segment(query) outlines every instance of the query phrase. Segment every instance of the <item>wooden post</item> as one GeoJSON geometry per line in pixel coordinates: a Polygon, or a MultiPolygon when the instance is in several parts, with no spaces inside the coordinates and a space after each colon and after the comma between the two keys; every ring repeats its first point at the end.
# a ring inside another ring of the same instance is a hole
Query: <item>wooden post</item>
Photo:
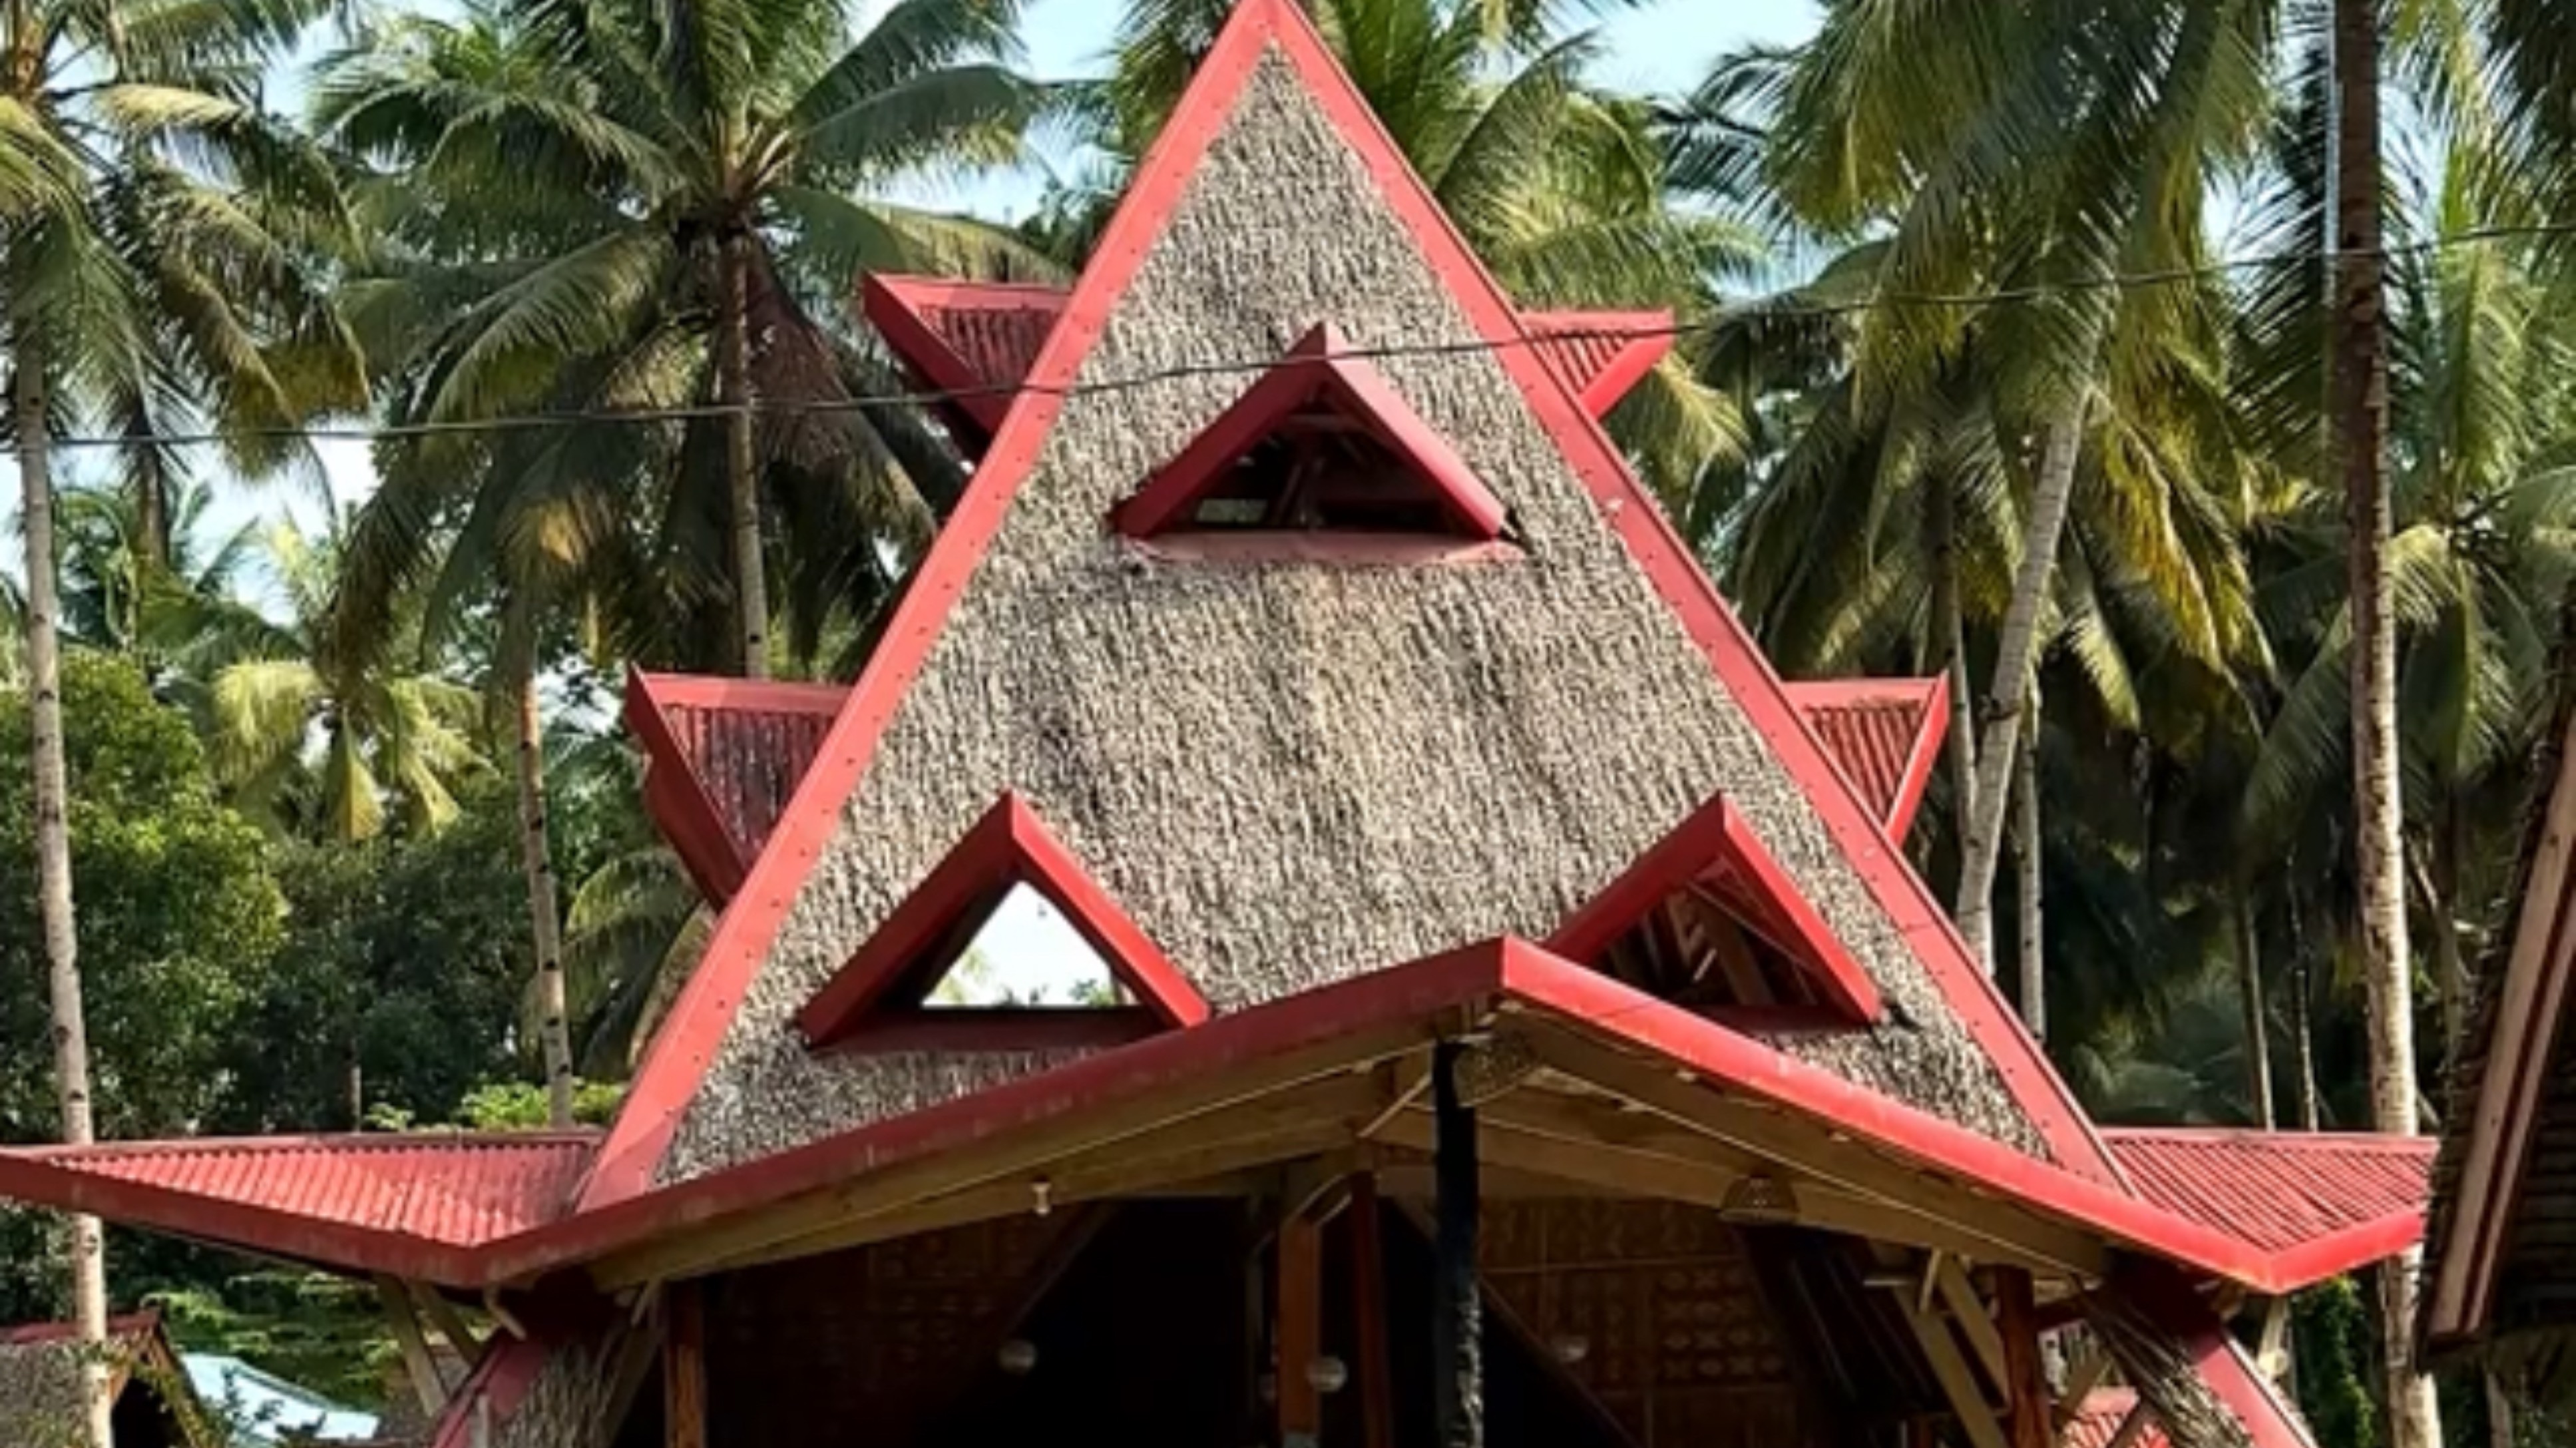
{"type": "Polygon", "coordinates": [[[1480,1289],[1477,1274],[1480,1204],[1475,1111],[1461,1100],[1456,1076],[1463,1045],[1444,1039],[1434,1049],[1436,1288],[1434,1299],[1434,1396],[1436,1439],[1441,1448],[1482,1448],[1484,1435],[1480,1289]]]}
{"type": "Polygon", "coordinates": [[[2006,1370],[2007,1432],[2013,1448],[2050,1448],[2053,1440],[2052,1406],[2039,1344],[2034,1288],[2030,1274],[2017,1268],[1994,1269],[1997,1320],[2006,1370]]]}
{"type": "Polygon", "coordinates": [[[1357,1361],[1354,1365],[1360,1396],[1363,1448],[1395,1448],[1393,1390],[1385,1314],[1385,1282],[1381,1215],[1374,1174],[1364,1171],[1353,1176],[1348,1214],[1351,1235],[1352,1291],[1357,1361]]]}
{"type": "Polygon", "coordinates": [[[426,1417],[434,1421],[445,1408],[447,1389],[422,1332],[411,1294],[399,1280],[386,1275],[375,1279],[379,1298],[402,1356],[416,1396],[426,1417]]]}
{"type": "Polygon", "coordinates": [[[1309,1375],[1309,1367],[1322,1353],[1321,1319],[1322,1259],[1320,1225],[1306,1216],[1293,1214],[1280,1221],[1276,1249],[1276,1318],[1273,1335],[1276,1350],[1277,1418],[1281,1448],[1315,1448],[1320,1438],[1321,1396],[1309,1375]]]}
{"type": "Polygon", "coordinates": [[[663,1341],[665,1448],[707,1448],[707,1386],[705,1368],[705,1327],[702,1285],[694,1280],[668,1284],[663,1297],[668,1319],[663,1341]]]}

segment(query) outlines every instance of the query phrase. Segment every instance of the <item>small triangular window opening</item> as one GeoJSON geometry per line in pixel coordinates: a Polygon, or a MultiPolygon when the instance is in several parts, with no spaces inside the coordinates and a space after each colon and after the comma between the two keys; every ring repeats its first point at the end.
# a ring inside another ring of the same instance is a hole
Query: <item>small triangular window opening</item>
{"type": "Polygon", "coordinates": [[[1043,894],[1023,882],[1010,888],[921,1000],[922,1008],[936,1012],[972,1011],[990,1008],[1068,1010],[1136,1007],[1135,994],[1118,981],[1101,955],[1043,894]]]}
{"type": "Polygon", "coordinates": [[[1565,922],[1548,942],[1551,949],[1670,1003],[1750,1025],[1856,1025],[1875,1020],[1882,1010],[1879,992],[1824,919],[1764,848],[1749,818],[1721,797],[1702,807],[1565,922]]]}
{"type": "Polygon", "coordinates": [[[798,1014],[797,1026],[811,1048],[871,1051],[1006,1051],[1100,1048],[1199,1023],[1209,1015],[1205,1001],[1016,796],[1005,795],[944,857],[798,1014]]]}
{"type": "Polygon", "coordinates": [[[1394,388],[1328,324],[1314,330],[1114,513],[1116,530],[1137,539],[1172,534],[1325,533],[1436,538],[1484,544],[1502,536],[1505,510],[1446,440],[1411,410],[1394,388]]]}

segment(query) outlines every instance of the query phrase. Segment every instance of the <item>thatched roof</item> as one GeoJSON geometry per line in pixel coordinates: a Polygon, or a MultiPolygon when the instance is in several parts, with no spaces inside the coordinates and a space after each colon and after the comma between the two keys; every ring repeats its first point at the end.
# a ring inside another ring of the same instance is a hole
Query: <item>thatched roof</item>
{"type": "Polygon", "coordinates": [[[2555,672],[2557,688],[2505,909],[2510,913],[2477,971],[2474,1002],[2461,1038],[2451,1048],[2441,1146],[2434,1169],[2422,1340],[2434,1360],[2476,1353],[2498,1368],[2552,1377],[2576,1312],[2576,1108],[2576,1060],[2565,1030],[2572,962],[2563,942],[2576,875],[2568,865],[2576,814],[2576,604],[2564,619],[2555,672]]]}
{"type": "MultiPolygon", "coordinates": [[[[0,1329],[0,1444],[12,1448],[77,1448],[83,1439],[82,1380],[87,1350],[71,1324],[35,1324],[0,1329]]],[[[165,1340],[156,1314],[142,1313],[111,1322],[106,1355],[113,1393],[145,1392],[159,1401],[161,1411],[137,1420],[161,1431],[160,1444],[220,1448],[165,1340]]]]}
{"type": "Polygon", "coordinates": [[[658,1181],[685,1179],[1017,1077],[1053,1059],[1030,1053],[863,1056],[810,1054],[787,1024],[994,801],[1017,791],[1221,1014],[1504,933],[1540,938],[1697,807],[1720,793],[1741,810],[1889,1005],[1874,1027],[1780,1039],[1780,1048],[1995,1139],[2100,1176],[2110,1171],[2068,1098],[1735,629],[1686,619],[1675,589],[1707,589],[1689,565],[1621,532],[1615,459],[1551,374],[1460,343],[1515,324],[1487,279],[1434,264],[1435,245],[1325,100],[1275,50],[1243,74],[1214,77],[1213,133],[1171,141],[1148,168],[1038,372],[1061,368],[1081,395],[1016,411],[880,653],[793,808],[832,811],[829,837],[780,839],[733,910],[647,1067],[604,1163],[610,1180],[650,1158],[658,1181]],[[1449,343],[1445,351],[1372,356],[1373,365],[1510,510],[1518,555],[1475,565],[1374,568],[1311,562],[1235,565],[1157,561],[1107,535],[1110,513],[1248,387],[1227,365],[1274,357],[1323,320],[1368,350],[1449,343]]]}

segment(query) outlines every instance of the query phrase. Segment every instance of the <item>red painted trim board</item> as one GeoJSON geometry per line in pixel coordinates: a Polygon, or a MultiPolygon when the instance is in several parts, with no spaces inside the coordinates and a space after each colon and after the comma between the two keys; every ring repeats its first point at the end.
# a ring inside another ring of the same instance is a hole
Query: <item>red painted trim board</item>
{"type": "MultiPolygon", "coordinates": [[[[627,728],[645,750],[648,762],[644,787],[646,805],[707,899],[729,899],[741,885],[747,842],[737,841],[705,787],[705,780],[671,730],[667,709],[693,700],[680,697],[682,690],[710,697],[709,681],[654,675],[630,669],[622,712],[627,728]]],[[[709,698],[707,706],[721,707],[728,701],[709,698]]]]}
{"type": "MultiPolygon", "coordinates": [[[[1144,161],[1031,373],[1031,388],[1016,395],[988,455],[929,554],[770,843],[720,923],[701,963],[647,1053],[616,1126],[580,1199],[590,1209],[647,1191],[657,1164],[770,946],[796,889],[822,850],[838,813],[1034,462],[1077,372],[1264,54],[1278,54],[1302,80],[1453,290],[1478,334],[1501,344],[1522,336],[1517,315],[1459,237],[1292,0],[1243,0],[1144,161]]],[[[1648,576],[1791,774],[1803,784],[1839,846],[1930,970],[2056,1156],[2083,1173],[2117,1183],[2119,1172],[2060,1081],[1970,957],[1952,925],[1782,694],[1779,680],[1593,420],[1530,348],[1503,344],[1495,354],[1648,576]]]]}
{"type": "Polygon", "coordinates": [[[796,1025],[811,1050],[846,1043],[863,1032],[871,1012],[883,1005],[915,1008],[921,1000],[893,998],[908,983],[925,991],[936,982],[917,980],[927,954],[971,915],[997,906],[1011,887],[1024,882],[1050,899],[1143,1008],[1166,1028],[1190,1028],[1208,1019],[1209,1007],[1198,991],[1054,837],[1020,796],[1006,793],[960,840],[796,1017],[796,1025]]]}

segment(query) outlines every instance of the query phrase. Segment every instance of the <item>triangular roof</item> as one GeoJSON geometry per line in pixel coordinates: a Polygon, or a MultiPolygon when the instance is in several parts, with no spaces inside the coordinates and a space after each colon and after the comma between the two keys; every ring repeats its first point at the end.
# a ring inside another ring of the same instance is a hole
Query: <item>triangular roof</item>
{"type": "MultiPolygon", "coordinates": [[[[81,1422],[84,1349],[76,1323],[32,1323],[0,1327],[0,1443],[31,1446],[72,1440],[81,1422]]],[[[198,1448],[226,1448],[171,1348],[158,1311],[146,1311],[110,1319],[108,1335],[111,1396],[120,1397],[138,1380],[158,1400],[179,1440],[198,1448]]]]}
{"type": "MultiPolygon", "coordinates": [[[[926,709],[1008,751],[1034,747],[1048,708],[1111,708],[1104,695],[1006,705],[958,659],[983,633],[961,641],[959,614],[1035,609],[1010,646],[1027,647],[1028,630],[1072,626],[1131,630],[1123,651],[1105,648],[1101,665],[1132,670],[1124,696],[1167,710],[1183,698],[1178,670],[1221,666],[1239,688],[1244,662],[1208,653],[1147,663],[1178,642],[1190,609],[1233,608],[1236,633],[1282,602],[1259,573],[1237,584],[1232,599],[1176,569],[1163,581],[1171,606],[1116,601],[1144,580],[1102,557],[1101,517],[1245,385],[1191,364],[1287,345],[1318,321],[1335,320],[1376,351],[1375,359],[1499,490],[1508,480],[1546,567],[1457,569],[1440,579],[1396,569],[1377,582],[1364,626],[1452,632],[1457,652],[1484,649],[1488,668],[1518,668],[1539,639],[1497,638],[1491,625],[1526,610],[1554,610],[1592,629],[1551,645],[1558,698],[1510,697],[1525,721],[1602,736],[1597,757],[1490,756],[1485,764],[1534,775],[1526,788],[1624,793],[1625,816],[1592,826],[1588,862],[1563,863],[1596,888],[1735,771],[1758,770],[1775,850],[1897,991],[1899,1021],[1832,1049],[1844,1067],[1966,1112],[2084,1175],[2115,1181],[2118,1172],[2054,1073],[1792,705],[1778,678],[1584,408],[1529,346],[1517,312],[1451,227],[1306,20],[1272,0],[1238,10],[1138,174],[987,455],[651,1050],[583,1200],[602,1205],[714,1163],[787,1145],[860,1113],[922,1104],[918,1080],[786,1085],[816,1069],[778,1054],[776,1033],[734,1024],[747,998],[784,1010],[781,985],[835,967],[845,946],[820,937],[865,931],[933,846],[839,830],[847,811],[952,811],[958,804],[852,798],[863,780],[888,795],[954,790],[956,760],[885,758],[901,718],[926,709]],[[769,1090],[818,1107],[809,1125],[746,1112],[728,1087],[700,1119],[709,1135],[683,1161],[668,1160],[701,1083],[730,1049],[769,1090]],[[828,897],[813,889],[817,869],[875,871],[854,917],[846,879],[828,897]],[[1224,228],[1176,220],[1210,204],[1197,193],[1233,187],[1224,228]],[[1620,720],[1622,692],[1669,691],[1634,711],[1660,720],[1620,720]],[[1307,147],[1287,173],[1250,148],[1307,147]],[[1436,343],[1436,355],[1382,355],[1398,340],[1436,343]],[[1318,257],[1312,244],[1329,231],[1346,256],[1318,257]],[[1303,248],[1306,265],[1288,266],[1268,246],[1303,248]],[[915,705],[926,673],[939,703],[915,705]],[[1276,237],[1245,208],[1269,207],[1276,237]]],[[[1463,795],[1444,780],[1390,775],[1385,788],[1416,791],[1411,809],[1466,810],[1491,802],[1494,864],[1478,867],[1487,898],[1440,906],[1492,926],[1545,927],[1534,913],[1575,903],[1502,836],[1532,824],[1541,796],[1463,795]]],[[[1367,969],[1440,939],[1430,919],[1380,918],[1299,932],[1293,948],[1384,951],[1300,967],[1265,950],[1265,969],[1367,969]]],[[[1196,958],[1217,939],[1166,937],[1181,885],[1131,889],[1107,880],[1186,969],[1239,969],[1196,958]]],[[[1118,831],[1114,865],[1128,872],[1190,868],[1145,857],[1170,841],[1118,831]]],[[[1419,867],[1429,862],[1393,839],[1413,866],[1341,856],[1299,863],[1339,873],[1419,867]]],[[[1332,661],[1350,686],[1391,683],[1376,656],[1332,661]]],[[[1085,831],[1113,828],[1090,801],[1089,819],[1061,819],[1079,853],[1085,831]]],[[[1083,747],[1118,750],[1146,742],[1075,728],[1083,747]]],[[[1401,679],[1408,705],[1434,709],[1429,676],[1401,679]]],[[[1235,977],[1220,1008],[1278,988],[1235,977]]],[[[1158,780],[1121,778],[1119,788],[1152,792],[1158,780]]]]}
{"type": "MultiPolygon", "coordinates": [[[[948,397],[945,406],[970,453],[980,454],[983,444],[997,431],[1067,304],[1069,292],[1049,284],[975,282],[875,273],[862,282],[861,310],[916,376],[948,397]]],[[[1676,334],[1669,311],[1555,310],[1526,313],[1522,319],[1533,349],[1593,416],[1605,417],[1671,350],[1676,334]]]]}

